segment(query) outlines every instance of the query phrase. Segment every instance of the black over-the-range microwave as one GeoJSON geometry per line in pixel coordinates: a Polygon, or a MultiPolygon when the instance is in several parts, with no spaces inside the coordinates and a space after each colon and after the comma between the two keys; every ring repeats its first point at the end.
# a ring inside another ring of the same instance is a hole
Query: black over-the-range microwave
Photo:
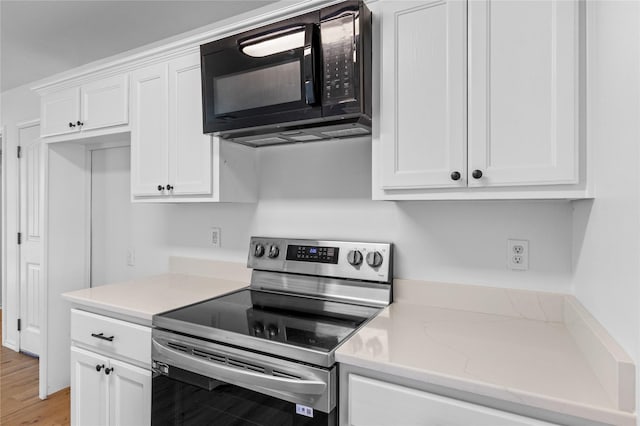
{"type": "Polygon", "coordinates": [[[347,1],[302,15],[205,44],[201,46],[203,121],[204,132],[251,146],[259,146],[357,136],[371,134],[371,14],[362,1],[347,1]]]}

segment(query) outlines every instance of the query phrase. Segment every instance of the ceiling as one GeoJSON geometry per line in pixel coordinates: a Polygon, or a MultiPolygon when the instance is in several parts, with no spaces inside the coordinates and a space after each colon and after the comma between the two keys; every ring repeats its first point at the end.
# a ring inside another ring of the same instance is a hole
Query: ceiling
{"type": "Polygon", "coordinates": [[[27,0],[0,0],[0,91],[8,90],[81,65],[135,48],[209,24],[275,2],[275,0],[202,0],[198,1],[184,0],[177,1],[155,0],[132,1],[112,0],[80,0],[76,1],[58,0],[39,1],[27,0]]]}

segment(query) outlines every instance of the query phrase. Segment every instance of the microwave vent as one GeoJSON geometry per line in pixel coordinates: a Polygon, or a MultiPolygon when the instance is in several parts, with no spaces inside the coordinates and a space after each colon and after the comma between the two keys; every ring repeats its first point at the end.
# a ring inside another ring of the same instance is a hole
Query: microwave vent
{"type": "Polygon", "coordinates": [[[266,137],[268,138],[251,139],[252,143],[258,146],[264,145],[268,145],[286,143],[290,141],[287,139],[282,138],[278,137],[266,137]]]}
{"type": "Polygon", "coordinates": [[[313,141],[320,140],[324,139],[322,137],[310,134],[299,134],[301,135],[289,136],[289,138],[295,141],[303,142],[306,141],[313,141]]]}
{"type": "Polygon", "coordinates": [[[321,133],[327,137],[334,138],[339,138],[351,136],[355,136],[369,134],[370,132],[366,129],[361,128],[357,127],[352,127],[354,128],[349,128],[333,130],[325,131],[321,133]]]}

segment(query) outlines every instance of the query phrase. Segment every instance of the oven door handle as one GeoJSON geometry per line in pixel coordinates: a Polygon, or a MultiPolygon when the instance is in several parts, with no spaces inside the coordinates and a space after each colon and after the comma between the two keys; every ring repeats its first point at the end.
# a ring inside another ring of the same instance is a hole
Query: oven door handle
{"type": "Polygon", "coordinates": [[[326,383],[320,380],[308,380],[292,379],[268,375],[261,373],[229,366],[210,361],[206,361],[179,351],[167,347],[153,340],[154,356],[159,354],[163,362],[169,364],[169,373],[172,365],[173,366],[218,380],[239,385],[250,385],[291,394],[322,395],[327,387],[326,383]]]}

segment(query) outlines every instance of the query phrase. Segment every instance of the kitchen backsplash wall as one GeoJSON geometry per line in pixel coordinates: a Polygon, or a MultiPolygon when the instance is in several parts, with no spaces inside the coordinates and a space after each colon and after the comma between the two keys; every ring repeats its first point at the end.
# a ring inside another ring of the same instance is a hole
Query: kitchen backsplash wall
{"type": "Polygon", "coordinates": [[[120,148],[109,154],[101,166],[107,175],[101,178],[101,189],[93,194],[94,202],[109,208],[99,208],[101,241],[93,255],[94,283],[100,283],[166,271],[168,255],[180,255],[246,262],[249,237],[254,235],[390,241],[396,244],[395,276],[414,279],[532,289],[559,292],[571,292],[571,205],[565,201],[386,202],[370,200],[371,150],[367,139],[350,140],[264,148],[260,152],[260,203],[253,204],[130,204],[127,184],[128,157],[120,148]],[[524,273],[506,269],[506,245],[508,237],[530,240],[530,270],[524,273]],[[213,248],[210,242],[211,227],[221,227],[222,248],[213,248]],[[127,266],[127,248],[135,249],[135,266],[127,266]],[[110,211],[129,219],[120,225],[110,211]],[[108,197],[102,203],[95,198],[108,197]]]}
{"type": "MultiPolygon", "coordinates": [[[[120,197],[119,206],[130,209],[128,224],[112,220],[103,229],[109,240],[100,243],[103,255],[95,252],[93,262],[108,262],[97,268],[104,273],[94,276],[96,284],[166,271],[169,254],[187,255],[245,262],[249,235],[282,235],[303,237],[382,240],[396,243],[396,277],[565,292],[571,292],[572,208],[567,201],[384,202],[370,200],[371,153],[368,139],[351,140],[265,148],[260,151],[260,202],[256,204],[129,204],[127,175],[120,174],[120,184],[112,187],[118,194],[103,193],[105,197],[120,197]],[[530,243],[530,270],[524,273],[506,270],[506,238],[528,239],[530,243]],[[222,228],[222,249],[211,248],[209,230],[213,226],[222,228]],[[135,266],[127,266],[127,248],[134,248],[135,266]]],[[[8,152],[15,150],[14,126],[16,122],[37,118],[39,113],[37,97],[26,87],[2,94],[3,120],[8,128],[8,152]]],[[[104,164],[105,170],[128,170],[128,164],[104,164]]],[[[8,208],[15,204],[14,194],[9,190],[8,208]]],[[[7,173],[15,173],[15,161],[8,164],[7,173]]],[[[15,221],[9,208],[8,221],[15,221]]]]}

